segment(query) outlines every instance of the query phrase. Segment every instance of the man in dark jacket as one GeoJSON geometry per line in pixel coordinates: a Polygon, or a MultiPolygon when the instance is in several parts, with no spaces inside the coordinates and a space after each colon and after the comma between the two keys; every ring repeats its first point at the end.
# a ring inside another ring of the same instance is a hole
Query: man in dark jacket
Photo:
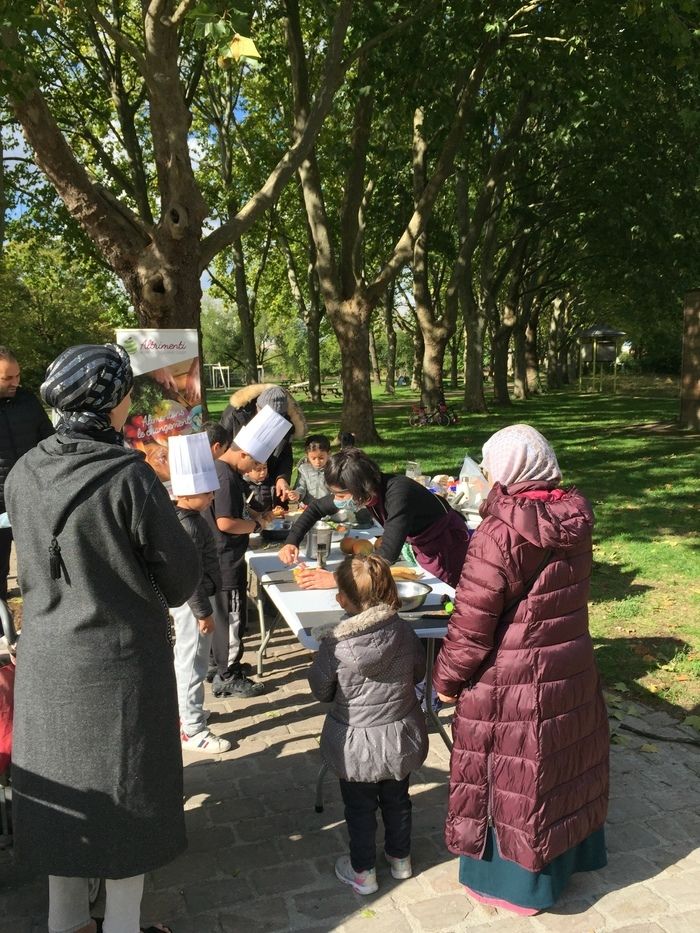
{"type": "MultiPolygon", "coordinates": [[[[34,395],[20,386],[20,367],[12,351],[6,347],[0,345],[0,515],[6,511],[4,492],[5,480],[9,472],[20,457],[54,432],[51,423],[41,405],[34,395]]],[[[10,555],[13,537],[11,528],[0,528],[0,598],[7,599],[7,581],[10,564],[10,555]]]]}

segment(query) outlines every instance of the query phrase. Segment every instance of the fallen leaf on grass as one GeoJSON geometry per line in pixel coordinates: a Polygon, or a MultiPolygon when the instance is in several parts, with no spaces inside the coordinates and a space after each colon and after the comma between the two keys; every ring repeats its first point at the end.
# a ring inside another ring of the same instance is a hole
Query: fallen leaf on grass
{"type": "Polygon", "coordinates": [[[376,912],[369,908],[364,908],[360,913],[361,918],[370,919],[376,917],[376,912]]]}
{"type": "Polygon", "coordinates": [[[676,681],[681,682],[685,682],[690,680],[691,679],[688,675],[684,674],[680,674],[676,676],[676,681]]]}
{"type": "Polygon", "coordinates": [[[643,752],[650,753],[658,753],[658,750],[657,746],[651,743],[646,743],[641,745],[639,750],[643,752]]]}

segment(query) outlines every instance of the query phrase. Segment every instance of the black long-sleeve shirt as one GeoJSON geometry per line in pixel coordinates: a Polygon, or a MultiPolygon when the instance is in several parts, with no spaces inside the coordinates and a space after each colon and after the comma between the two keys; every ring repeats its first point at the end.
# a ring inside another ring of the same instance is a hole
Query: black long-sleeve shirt
{"type": "MultiPolygon", "coordinates": [[[[382,474],[377,505],[367,507],[372,515],[384,528],[381,547],[376,552],[392,564],[398,559],[403,545],[408,537],[416,536],[444,516],[448,507],[444,501],[413,480],[403,475],[382,474]]],[[[337,510],[332,494],[313,502],[294,523],[285,543],[298,545],[315,522],[334,514],[337,510]]]]}

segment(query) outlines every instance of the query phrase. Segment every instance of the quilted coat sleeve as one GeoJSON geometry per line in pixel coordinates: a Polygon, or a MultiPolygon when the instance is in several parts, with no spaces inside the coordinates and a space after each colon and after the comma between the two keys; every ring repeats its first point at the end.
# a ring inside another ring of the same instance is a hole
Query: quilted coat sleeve
{"type": "Polygon", "coordinates": [[[447,634],[435,663],[433,682],[438,692],[446,696],[456,697],[485,660],[493,648],[496,628],[506,604],[506,596],[511,590],[509,562],[498,543],[484,530],[479,529],[472,538],[456,593],[455,609],[449,621],[447,634]]]}
{"type": "Polygon", "coordinates": [[[323,640],[309,670],[308,679],[313,695],[321,702],[330,703],[334,698],[337,685],[337,670],[334,660],[334,655],[327,640],[323,640]]]}

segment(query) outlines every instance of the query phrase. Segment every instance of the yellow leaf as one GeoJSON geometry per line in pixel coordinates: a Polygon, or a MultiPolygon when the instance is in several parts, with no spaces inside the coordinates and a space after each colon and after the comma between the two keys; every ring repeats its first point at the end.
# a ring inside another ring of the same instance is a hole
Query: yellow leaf
{"type": "Polygon", "coordinates": [[[650,743],[645,743],[640,746],[640,751],[648,753],[658,753],[658,748],[654,744],[650,743]]]}
{"type": "Polygon", "coordinates": [[[251,38],[236,34],[231,41],[231,52],[236,61],[239,61],[241,57],[251,58],[259,60],[260,54],[254,42],[251,38]]]}

